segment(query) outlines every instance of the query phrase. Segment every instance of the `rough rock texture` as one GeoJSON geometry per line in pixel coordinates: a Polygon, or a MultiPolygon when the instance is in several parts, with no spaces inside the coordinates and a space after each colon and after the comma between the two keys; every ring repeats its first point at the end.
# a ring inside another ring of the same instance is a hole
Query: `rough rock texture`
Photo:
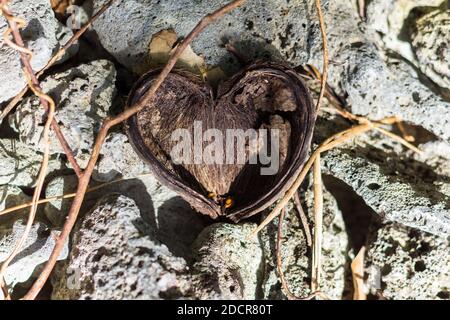
{"type": "Polygon", "coordinates": [[[384,44],[387,48],[398,53],[408,60],[415,63],[416,59],[412,50],[408,32],[416,19],[423,11],[432,10],[439,6],[444,5],[447,0],[374,0],[367,2],[367,8],[366,6],[367,25],[372,29],[379,33],[384,44]]]}
{"type": "MultiPolygon", "coordinates": [[[[41,165],[42,158],[42,154],[35,151],[27,145],[17,140],[11,139],[0,139],[0,186],[5,184],[17,186],[30,187],[34,185],[41,165]]],[[[49,161],[49,172],[53,171],[61,167],[60,161],[53,157],[49,161]]]]}
{"type": "Polygon", "coordinates": [[[53,294],[53,299],[152,299],[185,297],[189,294],[191,283],[187,274],[188,268],[184,259],[171,254],[167,247],[159,243],[150,236],[149,227],[144,221],[134,201],[126,197],[118,195],[111,195],[101,200],[96,208],[85,217],[75,230],[69,263],[60,269],[59,278],[56,282],[53,294]],[[72,273],[66,274],[69,270],[73,270],[73,275],[80,278],[70,279],[72,273]]]}
{"type": "Polygon", "coordinates": [[[22,190],[19,188],[15,186],[11,185],[1,185],[0,188],[0,211],[4,210],[5,209],[13,207],[24,203],[30,201],[30,197],[24,194],[22,190]]]}
{"type": "Polygon", "coordinates": [[[98,181],[108,181],[119,178],[128,178],[135,177],[141,174],[150,172],[147,165],[143,162],[134,150],[126,135],[121,133],[113,132],[109,134],[104,143],[101,150],[101,157],[93,174],[93,178],[98,181]]]}
{"type": "MultiPolygon", "coordinates": [[[[22,0],[13,0],[10,4],[11,11],[17,16],[25,19],[28,23],[21,33],[29,49],[33,50],[33,56],[31,63],[34,70],[39,70],[43,68],[57,50],[65,43],[72,34],[70,30],[62,25],[56,20],[49,1],[45,0],[26,1],[22,0]]],[[[26,84],[21,65],[18,53],[9,47],[2,41],[0,44],[0,103],[9,99],[16,95],[26,84]]],[[[0,32],[2,35],[6,27],[6,21],[3,16],[0,16],[0,32]]]]}
{"type": "MultiPolygon", "coordinates": [[[[194,40],[193,45],[194,52],[205,56],[207,63],[211,65],[223,64],[229,67],[233,64],[233,60],[220,45],[230,39],[236,42],[237,47],[242,48],[246,55],[253,56],[264,56],[268,53],[282,55],[297,63],[304,63],[308,58],[310,46],[310,36],[320,34],[315,21],[310,14],[314,14],[314,2],[278,0],[276,1],[248,1],[244,7],[235,10],[211,25],[194,40]]],[[[119,62],[136,71],[143,71],[148,63],[147,59],[148,47],[152,35],[163,29],[173,28],[179,36],[186,36],[204,15],[227,3],[225,0],[203,1],[193,1],[187,0],[175,1],[127,0],[119,1],[94,23],[94,28],[97,33],[102,44],[119,62]]],[[[104,0],[96,0],[93,5],[98,9],[104,0]]]]}
{"type": "Polygon", "coordinates": [[[419,62],[419,67],[421,71],[437,84],[444,88],[450,89],[450,45],[448,39],[450,32],[450,10],[443,11],[437,10],[428,14],[416,21],[416,30],[413,35],[412,43],[414,52],[419,62]]]}
{"type": "Polygon", "coordinates": [[[396,224],[387,224],[378,229],[374,230],[369,241],[365,270],[368,271],[366,277],[370,280],[372,292],[377,291],[385,298],[390,299],[450,299],[450,248],[448,240],[396,224]]]}
{"type": "MultiPolygon", "coordinates": [[[[348,268],[348,240],[342,215],[333,196],[325,191],[324,206],[323,247],[322,252],[323,256],[321,290],[333,299],[342,299],[345,293],[346,281],[346,268],[348,268]]],[[[310,295],[311,269],[311,249],[307,244],[305,233],[298,213],[291,202],[283,225],[283,240],[281,246],[281,253],[284,275],[292,293],[299,297],[310,295]]],[[[275,254],[278,219],[275,219],[268,227],[261,232],[261,240],[264,250],[265,264],[264,279],[262,283],[263,297],[267,299],[282,299],[286,298],[281,289],[281,285],[276,267],[276,258],[275,254]]],[[[313,226],[312,209],[312,192],[305,192],[306,201],[309,224],[312,231],[313,226]]]]}
{"type": "Polygon", "coordinates": [[[194,274],[198,275],[196,282],[195,289],[205,290],[205,293],[197,293],[200,299],[206,298],[221,299],[257,299],[261,298],[260,286],[263,274],[263,268],[264,264],[262,259],[263,253],[258,239],[246,239],[256,225],[252,223],[246,223],[238,225],[222,223],[218,223],[210,226],[203,230],[199,237],[195,242],[193,246],[196,261],[193,267],[194,274]]]}
{"type": "MultiPolygon", "coordinates": [[[[62,227],[65,221],[68,212],[72,203],[72,199],[57,199],[49,202],[45,204],[44,211],[46,216],[53,226],[58,227],[62,227]]],[[[67,194],[75,192],[76,190],[78,179],[74,174],[69,176],[60,176],[56,177],[48,182],[45,191],[45,197],[50,198],[67,194]]]]}
{"type": "MultiPolygon", "coordinates": [[[[13,260],[8,269],[5,277],[6,281],[11,288],[18,283],[24,282],[39,270],[37,267],[46,262],[50,255],[55,244],[55,238],[59,233],[50,229],[43,222],[35,222],[32,227],[29,236],[24,245],[22,250],[17,257],[13,260]]],[[[24,232],[26,220],[20,219],[14,221],[4,222],[0,224],[0,261],[4,261],[9,255],[24,232]]],[[[66,259],[68,253],[67,246],[65,246],[58,260],[66,259]]]]}
{"type": "MultiPolygon", "coordinates": [[[[330,62],[329,83],[345,101],[349,110],[373,119],[396,115],[415,126],[412,133],[419,133],[416,142],[425,152],[422,156],[414,155],[398,144],[377,134],[364,135],[341,147],[323,155],[323,171],[349,185],[379,216],[415,228],[401,227],[396,224],[374,225],[367,243],[367,278],[374,279],[381,273],[380,292],[385,298],[448,298],[450,213],[450,117],[450,102],[443,89],[448,89],[448,11],[443,0],[366,0],[366,22],[358,17],[356,1],[324,1],[322,2],[328,31],[330,62]]],[[[55,272],[53,297],[58,299],[121,298],[283,298],[274,260],[276,220],[253,241],[247,241],[246,236],[254,226],[251,222],[238,225],[219,223],[202,230],[210,223],[173,192],[163,187],[151,175],[115,183],[89,194],[80,213],[87,214],[74,232],[70,259],[55,272]],[[105,197],[94,210],[88,211],[96,200],[112,192],[122,194],[105,197]]],[[[231,39],[238,50],[250,58],[270,56],[276,60],[282,59],[294,65],[309,63],[322,68],[322,43],[313,1],[251,1],[207,28],[192,44],[195,52],[204,56],[209,65],[219,64],[228,75],[239,67],[234,58],[220,45],[231,39]]],[[[183,38],[203,15],[223,5],[228,0],[192,1],[118,0],[93,26],[107,52],[130,70],[141,73],[149,66],[148,45],[153,33],[172,27],[183,38]]],[[[43,84],[59,102],[58,119],[80,162],[84,165],[100,122],[110,111],[114,96],[115,70],[111,62],[95,61],[49,77],[43,84]]],[[[347,298],[351,286],[348,282],[349,229],[341,214],[334,199],[326,192],[322,289],[333,298],[347,298]]],[[[0,192],[4,192],[0,208],[28,200],[16,186],[33,186],[42,155],[17,140],[0,139],[0,192]]],[[[296,295],[309,294],[311,254],[297,215],[290,204],[284,227],[283,265],[290,288],[296,295]]],[[[131,177],[146,171],[145,165],[137,158],[124,134],[114,130],[108,137],[92,182],[131,177]]],[[[27,98],[9,120],[22,140],[38,151],[42,124],[42,113],[35,98],[27,98]]],[[[330,134],[349,127],[349,122],[321,114],[314,136],[316,145],[330,134]]],[[[74,176],[58,176],[49,180],[45,196],[57,195],[74,190],[74,176]]],[[[67,213],[68,201],[53,201],[45,206],[46,217],[56,226],[61,226],[67,213]]],[[[85,1],[87,11],[97,9],[105,0],[85,1]]],[[[309,216],[313,196],[306,192],[305,197],[309,216]]],[[[18,232],[11,227],[1,239],[8,239],[18,232]]],[[[0,71],[11,66],[1,60],[3,52],[0,46],[0,71]]],[[[29,263],[31,267],[42,262],[43,255],[29,263]]],[[[61,152],[56,141],[53,150],[58,157],[61,152]]],[[[2,78],[17,75],[11,70],[11,75],[1,71],[2,78]]],[[[50,241],[48,235],[38,239],[50,241]]],[[[35,228],[46,228],[41,222],[35,228]]]]}
{"type": "MultiPolygon", "coordinates": [[[[330,83],[348,95],[348,101],[355,113],[368,116],[373,119],[378,119],[396,114],[406,121],[422,126],[444,139],[450,139],[450,119],[441,115],[450,113],[450,104],[438,96],[419,80],[416,71],[404,61],[385,57],[375,45],[376,37],[372,29],[377,30],[377,26],[365,29],[356,23],[359,19],[353,4],[343,1],[323,2],[327,22],[330,54],[331,60],[338,62],[330,66],[330,83]]],[[[311,63],[321,68],[321,40],[313,1],[301,2],[275,1],[262,3],[251,2],[227,15],[206,29],[193,43],[193,47],[196,52],[205,56],[207,63],[214,65],[219,64],[227,71],[234,70],[229,59],[233,60],[219,45],[225,38],[233,40],[237,48],[250,57],[258,56],[255,51],[276,59],[282,58],[293,64],[311,63]]],[[[120,1],[93,25],[104,47],[121,62],[132,69],[146,69],[146,55],[151,36],[162,29],[173,28],[183,37],[205,13],[226,2],[217,0],[213,3],[185,1],[156,3],[149,0],[120,1]],[[189,12],[191,19],[184,19],[185,12],[189,12]],[[132,34],[126,30],[136,30],[132,34]]],[[[380,1],[373,1],[368,8],[369,22],[372,11],[379,15],[379,11],[370,8],[380,1]]],[[[412,6],[403,1],[399,1],[398,7],[407,6],[406,13],[419,4],[412,6]]],[[[94,4],[98,7],[102,0],[97,0],[94,4]]],[[[393,8],[389,7],[381,12],[388,12],[393,8]]]]}
{"type": "MultiPolygon", "coordinates": [[[[72,149],[78,162],[82,167],[86,165],[93,143],[95,135],[101,124],[101,120],[107,116],[115,95],[115,82],[116,72],[113,64],[105,60],[99,60],[70,69],[47,78],[42,83],[42,89],[53,97],[57,105],[55,117],[60,126],[61,130],[72,149]]],[[[24,100],[18,107],[15,113],[10,116],[9,120],[10,124],[19,134],[21,141],[35,147],[38,151],[41,147],[41,137],[43,129],[42,117],[44,112],[40,104],[39,99],[34,96],[24,100]]],[[[56,137],[52,133],[51,138],[51,153],[64,153],[56,137]]]]}
{"type": "Polygon", "coordinates": [[[423,127],[443,139],[450,140],[450,121],[448,117],[442,116],[450,113],[450,103],[445,101],[442,97],[438,96],[425,85],[420,82],[417,74],[413,68],[403,61],[393,58],[387,58],[386,62],[382,60],[373,44],[363,44],[354,49],[348,56],[348,66],[342,80],[342,85],[348,95],[347,101],[350,103],[352,112],[363,115],[375,120],[395,115],[406,121],[423,127]]]}
{"type": "Polygon", "coordinates": [[[438,235],[445,237],[450,234],[449,195],[442,193],[438,186],[432,183],[449,179],[436,174],[426,165],[410,158],[406,158],[393,152],[389,153],[383,150],[366,145],[360,141],[360,145],[354,143],[348,147],[330,151],[323,157],[323,165],[327,172],[351,186],[365,201],[371,208],[385,219],[390,221],[394,221],[438,235]]]}

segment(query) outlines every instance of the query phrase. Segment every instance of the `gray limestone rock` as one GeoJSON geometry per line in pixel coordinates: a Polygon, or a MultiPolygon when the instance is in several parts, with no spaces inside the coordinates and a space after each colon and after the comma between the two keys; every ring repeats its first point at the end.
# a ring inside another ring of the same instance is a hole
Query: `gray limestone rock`
{"type": "MultiPolygon", "coordinates": [[[[349,263],[348,250],[348,237],[342,215],[333,196],[325,190],[324,197],[324,216],[322,258],[322,280],[320,284],[321,290],[333,299],[343,299],[346,283],[346,277],[345,273],[349,263]]],[[[304,297],[310,294],[311,276],[311,249],[307,244],[305,233],[298,213],[291,202],[289,204],[283,227],[283,239],[281,243],[281,255],[284,276],[291,292],[298,297],[304,297]]],[[[276,258],[275,253],[278,222],[278,217],[265,229],[261,231],[261,241],[263,245],[265,261],[265,273],[262,288],[263,297],[267,299],[284,299],[285,295],[281,289],[280,279],[276,267],[276,258]]],[[[306,201],[305,205],[308,222],[312,234],[313,227],[312,198],[312,192],[308,191],[305,195],[306,201]]]]}
{"type": "MultiPolygon", "coordinates": [[[[15,16],[25,19],[27,23],[26,27],[21,32],[27,47],[33,51],[33,56],[31,63],[34,70],[40,70],[45,66],[52,56],[72,34],[72,31],[61,25],[55,17],[49,1],[45,0],[26,1],[22,0],[12,0],[9,7],[15,16]]],[[[26,83],[18,53],[9,47],[2,41],[0,44],[0,103],[13,97],[25,87],[26,83]]],[[[0,33],[3,33],[6,28],[6,21],[3,16],[0,16],[0,33]]]]}
{"type": "Polygon", "coordinates": [[[149,169],[134,150],[126,135],[122,133],[114,132],[109,134],[104,143],[101,150],[101,157],[97,164],[93,174],[93,178],[98,181],[108,181],[119,178],[129,178],[136,177],[142,174],[148,173],[149,169]]]}
{"type": "Polygon", "coordinates": [[[193,268],[193,272],[198,276],[194,290],[205,291],[197,293],[201,300],[205,298],[222,299],[259,299],[261,294],[260,289],[263,273],[264,264],[262,259],[263,255],[258,238],[250,239],[247,238],[256,225],[252,223],[246,223],[237,225],[224,223],[216,223],[204,229],[195,242],[193,248],[195,255],[195,262],[193,268]]]}
{"type": "Polygon", "coordinates": [[[414,52],[418,60],[418,65],[421,71],[437,84],[443,88],[450,89],[450,45],[448,40],[450,32],[450,10],[440,11],[442,10],[435,10],[416,21],[416,29],[412,37],[412,44],[414,52]]]}
{"type": "MultiPolygon", "coordinates": [[[[42,82],[43,91],[49,93],[54,99],[57,106],[55,114],[55,118],[59,125],[61,130],[81,167],[86,166],[94,141],[95,135],[98,131],[102,121],[109,113],[116,92],[115,85],[116,72],[113,64],[105,59],[78,66],[61,73],[50,76],[42,82]]],[[[37,97],[33,96],[24,100],[18,107],[15,113],[9,116],[10,126],[18,132],[21,141],[35,147],[37,149],[41,148],[41,137],[43,129],[42,117],[44,112],[37,97]]],[[[64,153],[54,133],[51,137],[51,153],[64,153]]]]}
{"type": "Polygon", "coordinates": [[[369,239],[369,245],[365,262],[365,266],[367,283],[373,294],[381,294],[381,297],[388,299],[449,299],[450,277],[450,247],[447,239],[443,239],[420,231],[395,224],[386,224],[374,229],[369,239]]]}
{"type": "MultiPolygon", "coordinates": [[[[29,146],[17,140],[11,139],[0,139],[0,185],[4,185],[6,184],[16,186],[30,187],[34,186],[41,164],[42,158],[42,154],[29,147],[29,146]]],[[[50,157],[48,173],[61,168],[61,162],[55,157],[50,157]]]]}
{"type": "MultiPolygon", "coordinates": [[[[39,266],[47,261],[52,251],[55,244],[55,238],[59,233],[51,229],[44,223],[38,221],[33,224],[28,237],[22,248],[22,250],[11,263],[7,271],[5,279],[11,289],[18,283],[25,282],[39,271],[39,266]]],[[[0,224],[0,261],[4,261],[9,256],[25,229],[26,220],[22,219],[0,224]]],[[[66,244],[58,260],[64,260],[68,254],[68,248],[66,244]]]]}
{"type": "Polygon", "coordinates": [[[167,247],[153,238],[148,224],[144,221],[139,210],[134,201],[129,198],[119,195],[111,195],[102,199],[94,210],[87,214],[75,230],[69,262],[59,268],[54,284],[53,299],[146,299],[179,298],[189,296],[191,285],[186,262],[183,258],[174,256],[167,247]]]}

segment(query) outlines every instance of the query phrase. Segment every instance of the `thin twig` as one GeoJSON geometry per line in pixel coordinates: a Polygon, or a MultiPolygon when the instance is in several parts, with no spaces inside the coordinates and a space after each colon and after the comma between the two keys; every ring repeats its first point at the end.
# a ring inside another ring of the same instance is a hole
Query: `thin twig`
{"type": "MultiPolygon", "coordinates": [[[[86,193],[88,193],[96,191],[110,185],[123,181],[135,179],[146,176],[151,175],[151,173],[145,173],[133,177],[116,179],[87,189],[86,193]]],[[[38,205],[43,204],[54,201],[73,198],[76,194],[74,191],[73,193],[69,193],[57,196],[50,197],[41,199],[37,202],[38,205]]],[[[8,214],[31,206],[33,202],[28,202],[16,206],[5,209],[0,212],[0,216],[8,214]]]]}
{"type": "Polygon", "coordinates": [[[30,209],[26,226],[22,235],[16,243],[12,251],[6,260],[4,260],[0,268],[0,285],[3,291],[8,291],[5,281],[4,276],[10,263],[17,255],[21,250],[28,236],[33,224],[37,209],[37,202],[39,199],[45,179],[48,166],[50,150],[50,129],[55,110],[55,104],[51,98],[34,86],[30,79],[28,79],[28,84],[35,94],[49,103],[49,110],[43,132],[43,141],[44,147],[43,154],[43,158],[32,200],[32,204],[30,209]]]}
{"type": "Polygon", "coordinates": [[[408,131],[405,126],[403,121],[398,121],[397,125],[404,139],[409,142],[413,142],[415,141],[415,137],[412,135],[408,133],[408,131]]]}
{"type": "MultiPolygon", "coordinates": [[[[299,214],[300,218],[305,234],[305,236],[308,247],[311,247],[312,243],[312,238],[310,228],[308,221],[308,219],[303,209],[300,198],[298,192],[295,192],[293,197],[295,206],[299,214]]],[[[0,214],[1,216],[1,211],[0,214]]]]}
{"type": "Polygon", "coordinates": [[[292,197],[300,186],[309,170],[320,153],[331,149],[361,134],[370,130],[375,125],[371,123],[358,125],[338,133],[327,139],[314,151],[302,169],[299,175],[292,185],[285,194],[272,211],[248,237],[253,237],[277,216],[278,216],[281,210],[292,197]]]}
{"type": "MultiPolygon", "coordinates": [[[[32,54],[30,50],[25,47],[24,42],[19,31],[19,24],[22,28],[26,22],[23,19],[14,17],[7,6],[9,0],[1,0],[1,11],[8,22],[9,26],[5,31],[3,35],[6,43],[14,49],[20,52],[20,58],[24,68],[24,73],[29,76],[33,85],[36,89],[40,90],[40,84],[31,66],[31,62],[30,62],[32,54]],[[12,43],[9,39],[9,33],[13,35],[15,43],[12,43]]],[[[61,131],[56,120],[52,118],[51,126],[65,153],[74,170],[78,177],[81,175],[81,170],[76,160],[75,159],[72,151],[61,131]]],[[[47,114],[49,111],[49,102],[41,96],[39,98],[42,106],[47,114]]]]}
{"type": "Polygon", "coordinates": [[[284,219],[286,212],[286,206],[281,211],[278,222],[277,236],[276,245],[276,260],[277,270],[282,286],[283,291],[289,300],[310,300],[316,297],[320,297],[329,301],[329,297],[324,293],[318,290],[314,291],[309,295],[305,297],[298,297],[292,293],[284,276],[282,267],[281,246],[281,242],[283,238],[282,233],[282,228],[284,219]]]}
{"type": "Polygon", "coordinates": [[[174,66],[177,60],[192,40],[206,27],[220,17],[243,4],[246,0],[237,0],[228,4],[214,12],[202,18],[196,26],[176,48],[166,65],[141,100],[117,116],[112,118],[107,118],[103,123],[96,139],[91,157],[85,170],[79,180],[77,191],[75,196],[66,221],[60,234],[56,241],[55,246],[48,260],[36,281],[23,299],[34,299],[43,287],[53,269],[59,255],[76,221],[80,209],[93,171],[99,156],[100,150],[110,128],[122,122],[138,112],[151,102],[156,92],[174,66]]]}
{"type": "Polygon", "coordinates": [[[328,54],[327,35],[326,28],[322,12],[320,0],[315,0],[315,3],[319,21],[322,38],[323,52],[323,67],[321,81],[321,87],[318,100],[317,101],[316,110],[318,111],[320,109],[322,101],[326,88],[327,81],[328,75],[328,54]]]}
{"type": "MultiPolygon", "coordinates": [[[[109,6],[116,0],[110,0],[101,7],[96,14],[92,16],[88,22],[80,29],[65,43],[63,47],[58,50],[57,52],[47,63],[36,75],[38,79],[63,56],[70,47],[76,43],[79,39],[91,26],[100,15],[104,13],[109,6]]],[[[29,87],[25,86],[8,104],[0,113],[0,121],[6,117],[11,111],[20,101],[23,97],[28,91],[29,87]]]]}
{"type": "Polygon", "coordinates": [[[320,153],[314,161],[313,176],[314,202],[314,239],[313,243],[312,266],[311,288],[312,292],[320,290],[321,270],[321,256],[322,246],[323,212],[323,188],[321,174],[320,153]]]}
{"type": "Polygon", "coordinates": [[[385,135],[389,137],[393,140],[398,142],[418,154],[423,154],[423,151],[418,148],[399,136],[391,132],[379,127],[374,127],[374,129],[385,135]]]}

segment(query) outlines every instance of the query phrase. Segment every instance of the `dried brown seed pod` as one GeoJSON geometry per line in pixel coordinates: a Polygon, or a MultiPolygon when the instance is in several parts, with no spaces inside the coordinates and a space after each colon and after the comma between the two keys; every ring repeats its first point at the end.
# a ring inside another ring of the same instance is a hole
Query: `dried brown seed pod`
{"type": "MultiPolygon", "coordinates": [[[[213,218],[224,216],[236,222],[260,212],[272,204],[286,191],[300,171],[307,157],[315,121],[316,114],[311,97],[305,84],[293,69],[282,65],[270,63],[258,63],[248,67],[219,86],[215,99],[212,89],[198,77],[185,71],[175,70],[168,76],[158,91],[152,103],[127,121],[127,129],[130,139],[140,156],[150,164],[153,173],[161,183],[176,191],[198,211],[213,218]],[[181,162],[173,158],[173,152],[180,141],[172,138],[177,129],[183,129],[194,141],[187,152],[192,161],[181,162]],[[214,132],[226,137],[228,133],[261,132],[267,128],[267,142],[254,145],[251,141],[261,142],[261,135],[252,141],[248,135],[243,146],[238,144],[239,139],[237,134],[231,146],[225,138],[217,143],[217,136],[212,137],[209,133],[214,132]],[[261,169],[268,166],[258,157],[256,163],[251,161],[252,157],[260,151],[263,145],[272,151],[266,153],[274,159],[278,158],[278,170],[273,174],[263,174],[261,169]],[[229,151],[231,156],[222,162],[205,162],[205,158],[195,159],[199,152],[217,156],[219,150],[210,146],[223,146],[224,154],[229,151]],[[203,136],[200,143],[195,146],[195,135],[200,132],[203,136]],[[279,134],[273,136],[268,132],[275,132],[279,134]]],[[[138,101],[148,89],[160,70],[152,70],[138,80],[126,104],[130,106],[138,101]]]]}

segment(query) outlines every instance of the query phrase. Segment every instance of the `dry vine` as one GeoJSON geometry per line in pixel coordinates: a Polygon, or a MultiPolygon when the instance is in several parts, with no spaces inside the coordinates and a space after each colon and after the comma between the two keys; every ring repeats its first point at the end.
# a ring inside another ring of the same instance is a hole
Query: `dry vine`
{"type": "MultiPolygon", "coordinates": [[[[179,57],[196,36],[217,19],[243,4],[246,0],[235,0],[212,13],[205,16],[176,48],[171,55],[169,60],[149,89],[138,102],[118,115],[105,119],[97,136],[90,159],[85,170],[81,171],[66,141],[53,117],[55,105],[51,98],[41,92],[39,85],[38,78],[61,57],[64,53],[114,1],[110,0],[99,10],[83,28],[79,30],[39,73],[35,74],[30,65],[30,58],[31,52],[25,48],[18,28],[23,25],[24,21],[13,16],[7,8],[8,0],[0,0],[2,13],[8,21],[9,27],[5,35],[5,42],[15,49],[19,51],[26,74],[29,78],[28,85],[40,99],[42,105],[47,113],[47,118],[44,133],[44,156],[32,202],[28,204],[5,210],[0,215],[25,207],[30,205],[30,211],[26,230],[10,257],[5,261],[0,270],[0,283],[5,293],[5,297],[9,297],[7,288],[3,279],[3,275],[9,263],[20,249],[33,222],[35,212],[38,204],[57,198],[63,198],[74,197],[71,207],[61,233],[57,238],[55,246],[48,260],[36,281],[23,299],[34,299],[43,287],[54,267],[58,257],[74,226],[84,198],[87,192],[103,187],[103,185],[88,189],[91,176],[98,159],[101,148],[110,128],[121,123],[138,112],[151,102],[156,92],[174,66],[179,57]],[[50,126],[54,131],[78,177],[78,186],[74,194],[48,199],[39,199],[45,177],[49,151],[49,136],[50,126]],[[13,34],[15,44],[8,39],[9,32],[13,34]]],[[[421,151],[408,142],[414,139],[406,134],[404,139],[382,128],[382,125],[398,123],[402,131],[401,124],[397,118],[391,117],[376,122],[351,114],[335,99],[331,90],[327,85],[328,53],[326,31],[320,0],[315,1],[323,42],[323,69],[321,74],[314,69],[307,71],[308,76],[320,80],[321,87],[316,107],[319,111],[324,96],[333,104],[335,112],[348,119],[358,122],[358,124],[327,139],[316,148],[292,185],[265,220],[260,224],[251,235],[255,235],[280,213],[277,237],[277,267],[284,290],[289,299],[310,299],[317,296],[327,298],[320,290],[320,269],[323,199],[320,166],[320,154],[346,142],[353,138],[371,130],[375,130],[399,142],[416,152],[421,151]],[[285,207],[288,202],[293,196],[303,224],[308,244],[312,242],[313,247],[312,294],[305,298],[299,298],[292,294],[288,287],[282,271],[280,250],[282,235],[282,225],[285,207]],[[298,197],[297,190],[302,183],[309,170],[313,165],[314,191],[314,240],[312,241],[308,225],[298,197]]],[[[17,104],[26,93],[29,88],[25,88],[14,98],[2,112],[0,119],[6,116],[17,104]]]]}
{"type": "Polygon", "coordinates": [[[204,17],[177,47],[171,56],[168,62],[152,85],[140,101],[117,116],[111,118],[107,118],[103,123],[96,139],[91,157],[85,170],[79,178],[78,187],[71,207],[61,233],[57,239],[54,249],[38,278],[23,299],[34,299],[40,291],[46,282],[69,235],[75,223],[90,181],[91,176],[98,159],[101,147],[105,139],[110,128],[124,121],[145,107],[152,99],[157,90],[174,66],[177,60],[189,44],[201,31],[218,18],[231,11],[244,3],[245,0],[237,0],[228,4],[214,12],[204,17]]]}

